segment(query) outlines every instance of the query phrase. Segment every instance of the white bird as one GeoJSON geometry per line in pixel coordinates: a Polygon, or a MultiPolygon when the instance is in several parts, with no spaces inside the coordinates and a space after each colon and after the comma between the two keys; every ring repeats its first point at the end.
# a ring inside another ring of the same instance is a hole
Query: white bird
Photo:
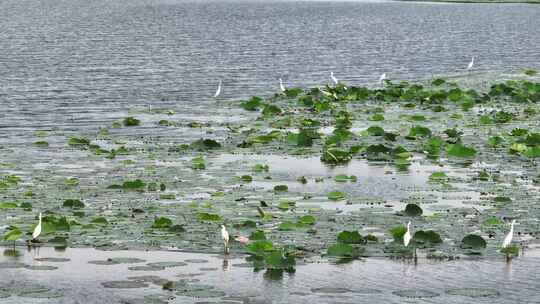
{"type": "Polygon", "coordinates": [[[229,242],[229,234],[225,226],[223,225],[221,225],[222,229],[221,230],[221,235],[223,240],[225,253],[228,254],[229,252],[228,244],[229,242]]]}
{"type": "Polygon", "coordinates": [[[411,222],[409,221],[407,225],[407,229],[406,232],[403,237],[403,243],[406,248],[409,244],[412,238],[411,234],[410,229],[411,222]]]}
{"type": "Polygon", "coordinates": [[[332,73],[331,71],[330,76],[331,80],[333,81],[335,85],[337,85],[339,81],[338,80],[334,75],[333,71],[332,73]]]}
{"type": "Polygon", "coordinates": [[[384,73],[380,76],[379,81],[379,83],[383,84],[384,80],[386,80],[387,76],[386,77],[386,73],[384,73]]]}
{"type": "Polygon", "coordinates": [[[512,220],[510,230],[504,239],[502,246],[502,248],[507,248],[511,243],[513,238],[514,228],[515,220],[512,220]]]}
{"type": "Polygon", "coordinates": [[[32,240],[36,240],[38,238],[42,231],[42,214],[40,211],[39,215],[39,219],[38,224],[34,229],[33,233],[32,234],[32,240]]]}
{"type": "Polygon", "coordinates": [[[474,65],[474,57],[472,57],[470,62],[467,67],[467,70],[471,70],[474,65]]]}
{"type": "Polygon", "coordinates": [[[220,79],[218,86],[218,87],[214,95],[214,98],[217,98],[221,93],[222,86],[222,82],[220,79]]]}
{"type": "Polygon", "coordinates": [[[284,91],[285,93],[286,89],[281,78],[279,78],[279,81],[280,89],[283,93],[284,91]]]}

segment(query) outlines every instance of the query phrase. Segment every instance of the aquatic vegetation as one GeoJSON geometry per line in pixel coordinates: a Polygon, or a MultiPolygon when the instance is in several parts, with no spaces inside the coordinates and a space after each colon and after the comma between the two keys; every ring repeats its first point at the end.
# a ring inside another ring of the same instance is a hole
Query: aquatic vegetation
{"type": "MultiPolygon", "coordinates": [[[[539,84],[523,80],[495,83],[485,89],[474,89],[440,78],[427,83],[416,83],[389,81],[377,88],[342,86],[307,89],[294,88],[276,95],[239,101],[223,101],[229,116],[215,120],[169,115],[166,109],[153,110],[141,117],[138,109],[132,109],[129,115],[138,116],[148,128],[132,127],[143,123],[122,122],[122,116],[114,118],[118,128],[111,128],[112,120],[90,130],[68,133],[52,130],[47,135],[48,148],[36,144],[34,133],[23,146],[47,160],[21,159],[2,154],[1,166],[7,168],[0,178],[1,210],[8,216],[0,218],[0,226],[18,226],[20,234],[8,228],[3,231],[6,246],[28,240],[35,215],[27,211],[44,211],[43,236],[47,246],[95,247],[101,250],[177,248],[190,251],[217,252],[222,243],[215,231],[225,223],[234,236],[249,236],[248,243],[231,242],[231,254],[248,253],[248,267],[268,270],[268,276],[296,269],[296,262],[309,263],[321,256],[339,260],[375,256],[406,257],[412,247],[403,247],[404,224],[414,216],[413,247],[428,251],[427,257],[451,259],[462,254],[504,255],[497,246],[504,216],[520,216],[526,224],[521,232],[525,241],[539,229],[527,219],[537,217],[538,194],[534,191],[539,184],[538,165],[540,138],[538,127],[539,84]]],[[[163,264],[132,265],[131,271],[158,271],[169,266],[163,264]]],[[[204,293],[187,288],[181,295],[204,293]]],[[[97,261],[105,265],[116,263],[112,261],[97,261]]]]}
{"type": "Polygon", "coordinates": [[[136,126],[140,125],[140,120],[137,119],[133,117],[125,117],[123,121],[123,125],[127,127],[132,126],[136,126]]]}

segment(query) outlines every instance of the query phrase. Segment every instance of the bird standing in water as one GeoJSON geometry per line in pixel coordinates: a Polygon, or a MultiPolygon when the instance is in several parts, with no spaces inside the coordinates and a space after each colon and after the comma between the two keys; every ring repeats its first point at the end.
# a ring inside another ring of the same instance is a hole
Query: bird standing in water
{"type": "Polygon", "coordinates": [[[279,83],[281,92],[285,92],[286,90],[286,89],[281,78],[279,78],[279,83]]]}
{"type": "Polygon", "coordinates": [[[214,98],[217,98],[221,93],[222,86],[222,82],[220,79],[218,86],[218,87],[214,95],[214,98]]]}
{"type": "Polygon", "coordinates": [[[335,85],[337,85],[339,81],[338,80],[334,75],[333,71],[332,73],[331,71],[330,76],[331,80],[333,81],[335,85]]]}
{"type": "Polygon", "coordinates": [[[511,244],[513,237],[515,221],[516,220],[512,220],[510,230],[506,236],[503,241],[502,248],[506,248],[511,244]]]}
{"type": "Polygon", "coordinates": [[[472,57],[470,62],[467,67],[467,70],[471,70],[473,68],[474,64],[474,57],[472,57]]]}
{"type": "Polygon", "coordinates": [[[387,77],[386,73],[384,73],[380,76],[379,81],[379,83],[381,84],[385,83],[384,82],[387,78],[387,77]]]}
{"type": "Polygon", "coordinates": [[[38,224],[34,229],[34,230],[32,234],[32,241],[36,241],[40,234],[41,234],[42,230],[42,214],[40,211],[39,216],[38,224]]]}
{"type": "Polygon", "coordinates": [[[229,239],[229,234],[225,226],[223,225],[221,225],[221,235],[223,240],[224,246],[224,250],[225,254],[228,254],[229,252],[229,245],[228,247],[229,239]]]}
{"type": "Polygon", "coordinates": [[[410,231],[410,227],[411,223],[410,220],[407,225],[407,228],[405,233],[403,237],[403,243],[406,248],[409,244],[412,238],[410,231]]]}
{"type": "MultiPolygon", "coordinates": [[[[32,239],[30,243],[29,244],[33,242],[39,242],[38,239],[42,231],[42,214],[40,211],[38,219],[38,223],[34,230],[32,234],[32,239]]],[[[34,258],[39,258],[39,246],[36,246],[36,254],[34,258]]]]}

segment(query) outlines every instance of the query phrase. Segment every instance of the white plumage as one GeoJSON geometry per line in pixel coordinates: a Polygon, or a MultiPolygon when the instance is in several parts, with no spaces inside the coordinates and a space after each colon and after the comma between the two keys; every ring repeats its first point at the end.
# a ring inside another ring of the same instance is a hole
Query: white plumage
{"type": "Polygon", "coordinates": [[[42,229],[42,214],[40,211],[39,216],[39,218],[38,225],[35,227],[33,232],[32,235],[33,240],[37,239],[41,233],[42,229]]]}
{"type": "Polygon", "coordinates": [[[220,79],[218,86],[218,87],[214,95],[214,98],[217,98],[221,93],[222,86],[222,82],[220,79]]]}
{"type": "Polygon", "coordinates": [[[406,248],[409,244],[412,238],[411,234],[410,229],[411,222],[409,221],[407,225],[406,233],[404,234],[403,239],[403,243],[406,248]]]}
{"type": "Polygon", "coordinates": [[[506,236],[503,241],[502,248],[507,248],[511,243],[513,238],[514,228],[515,220],[512,220],[510,230],[506,236]]]}
{"type": "Polygon", "coordinates": [[[474,65],[474,57],[472,57],[470,62],[467,67],[467,70],[473,69],[472,68],[474,65]]]}
{"type": "Polygon", "coordinates": [[[226,254],[227,253],[228,253],[229,234],[229,233],[224,225],[221,225],[221,234],[223,241],[226,254]]]}
{"type": "Polygon", "coordinates": [[[284,91],[285,93],[286,89],[281,78],[279,78],[279,81],[280,89],[283,93],[284,91]]]}
{"type": "Polygon", "coordinates": [[[337,85],[339,81],[338,80],[334,75],[333,71],[332,73],[331,71],[330,76],[331,80],[333,81],[335,85],[337,85]]]}
{"type": "Polygon", "coordinates": [[[382,84],[386,78],[387,78],[386,73],[384,73],[380,76],[379,80],[379,84],[380,83],[382,84]]]}

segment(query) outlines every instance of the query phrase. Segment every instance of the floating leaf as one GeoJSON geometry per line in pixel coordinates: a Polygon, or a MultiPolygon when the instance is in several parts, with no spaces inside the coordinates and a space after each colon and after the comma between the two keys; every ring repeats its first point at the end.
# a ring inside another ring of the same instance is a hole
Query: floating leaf
{"type": "Polygon", "coordinates": [[[414,217],[420,216],[424,213],[423,212],[422,208],[415,204],[414,204],[411,203],[406,205],[404,212],[407,216],[414,217]]]}
{"type": "Polygon", "coordinates": [[[327,194],[328,199],[333,200],[335,201],[344,199],[346,196],[344,192],[336,190],[332,191],[327,194]]]}
{"type": "Polygon", "coordinates": [[[197,216],[200,221],[219,221],[221,220],[221,216],[217,215],[218,214],[202,213],[198,213],[197,216]]]}
{"type": "Polygon", "coordinates": [[[169,228],[172,226],[173,222],[169,218],[163,217],[158,217],[160,218],[156,218],[153,223],[152,228],[156,228],[160,229],[165,228],[169,228]]]}
{"type": "Polygon", "coordinates": [[[474,250],[482,249],[486,248],[487,244],[485,240],[480,236],[472,234],[469,234],[462,239],[462,247],[465,248],[476,249],[474,250]]]}
{"type": "Polygon", "coordinates": [[[338,234],[337,239],[339,243],[350,244],[359,244],[364,243],[364,239],[363,238],[358,232],[359,231],[343,231],[338,234]]]}
{"type": "Polygon", "coordinates": [[[327,250],[327,255],[330,256],[338,257],[355,258],[359,256],[359,254],[358,249],[357,249],[352,246],[348,244],[339,243],[329,247],[327,250]]]}

